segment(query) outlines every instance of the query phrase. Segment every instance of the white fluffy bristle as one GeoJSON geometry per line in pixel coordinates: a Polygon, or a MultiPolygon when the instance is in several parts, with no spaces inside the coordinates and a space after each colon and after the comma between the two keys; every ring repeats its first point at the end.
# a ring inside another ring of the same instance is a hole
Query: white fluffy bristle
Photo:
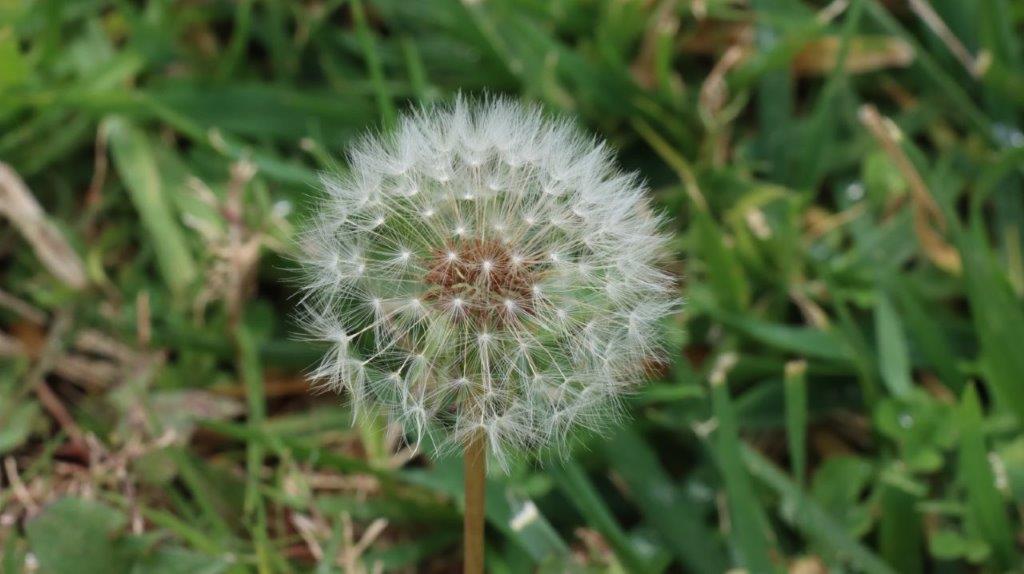
{"type": "Polygon", "coordinates": [[[370,401],[380,405],[418,439],[425,433],[437,433],[433,445],[460,447],[473,433],[482,432],[499,464],[511,453],[562,445],[573,427],[599,428],[617,413],[618,397],[639,381],[648,362],[662,358],[658,322],[678,307],[672,278],[661,269],[669,241],[646,201],[646,190],[636,176],[622,174],[613,164],[607,147],[580,133],[570,122],[546,119],[539,110],[501,99],[472,102],[460,98],[450,107],[418,111],[403,118],[393,134],[362,139],[350,153],[350,173],[323,176],[325,195],[315,226],[304,237],[305,294],[302,305],[310,333],[334,346],[312,374],[322,387],[347,390],[357,409],[370,401]]]}

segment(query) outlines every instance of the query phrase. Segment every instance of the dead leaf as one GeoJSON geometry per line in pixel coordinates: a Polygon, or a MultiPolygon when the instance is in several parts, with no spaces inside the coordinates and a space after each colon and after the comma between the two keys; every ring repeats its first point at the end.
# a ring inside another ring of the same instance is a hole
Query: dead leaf
{"type": "Polygon", "coordinates": [[[924,180],[900,145],[902,133],[892,121],[881,115],[872,104],[864,104],[859,111],[859,119],[898,168],[909,187],[913,213],[914,229],[925,255],[938,267],[954,275],[959,275],[962,271],[962,263],[959,252],[943,238],[940,232],[945,229],[946,223],[940,208],[928,190],[924,180]]]}
{"type": "Polygon", "coordinates": [[[37,257],[50,272],[73,289],[82,289],[88,284],[83,264],[77,253],[72,249],[58,228],[49,220],[36,199],[16,172],[4,163],[0,161],[0,213],[7,217],[31,246],[37,257]]]}
{"type": "MultiPolygon", "coordinates": [[[[914,60],[914,52],[912,46],[898,38],[887,36],[858,36],[851,39],[844,67],[847,73],[857,74],[892,68],[908,67],[914,60]]],[[[793,61],[793,71],[800,76],[817,76],[830,74],[837,66],[841,39],[837,36],[828,36],[809,42],[797,55],[793,61]]]]}

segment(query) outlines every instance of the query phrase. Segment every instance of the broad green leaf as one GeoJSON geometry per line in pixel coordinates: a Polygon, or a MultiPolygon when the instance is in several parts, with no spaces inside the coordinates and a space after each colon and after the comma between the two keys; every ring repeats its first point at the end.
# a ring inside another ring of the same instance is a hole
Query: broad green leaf
{"type": "Polygon", "coordinates": [[[943,451],[952,447],[956,441],[956,426],[949,423],[954,417],[954,408],[947,403],[935,400],[932,396],[919,389],[915,389],[905,400],[887,398],[879,401],[874,410],[874,425],[880,435],[891,438],[898,446],[900,458],[909,470],[917,472],[935,472],[943,466],[943,451]]]}
{"type": "Polygon", "coordinates": [[[990,558],[991,554],[991,547],[983,540],[976,538],[967,538],[954,530],[940,530],[929,537],[929,551],[931,555],[940,560],[949,560],[964,559],[973,564],[978,564],[990,558]]]}
{"type": "Polygon", "coordinates": [[[857,457],[846,455],[840,455],[827,458],[817,469],[812,480],[811,491],[815,499],[837,522],[842,524],[853,537],[860,537],[870,529],[872,520],[869,509],[862,501],[864,492],[873,476],[873,470],[869,462],[857,457]]]}
{"type": "Polygon", "coordinates": [[[0,405],[0,416],[4,422],[0,427],[0,456],[19,447],[28,439],[33,425],[38,418],[40,411],[39,404],[31,400],[19,403],[0,405]]]}
{"type": "Polygon", "coordinates": [[[30,548],[38,560],[42,574],[110,574],[127,573],[131,571],[131,557],[127,549],[118,539],[127,522],[126,517],[116,510],[100,503],[76,498],[63,498],[47,507],[43,512],[28,523],[26,530],[30,548]]]}

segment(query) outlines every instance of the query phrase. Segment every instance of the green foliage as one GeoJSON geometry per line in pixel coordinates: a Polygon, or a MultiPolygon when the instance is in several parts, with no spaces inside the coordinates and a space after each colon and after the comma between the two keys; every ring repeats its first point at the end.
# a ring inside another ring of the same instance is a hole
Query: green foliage
{"type": "Polygon", "coordinates": [[[63,499],[53,504],[42,514],[31,521],[26,528],[27,538],[43,570],[49,572],[68,572],[75,571],[91,573],[108,572],[112,567],[115,572],[128,572],[128,549],[118,539],[127,519],[117,510],[96,503],[78,499],[63,499]]]}
{"type": "Polygon", "coordinates": [[[169,546],[150,536],[133,536],[126,533],[126,518],[122,512],[100,503],[74,498],[67,498],[56,501],[26,525],[27,540],[39,565],[40,572],[57,574],[67,572],[107,574],[143,572],[157,574],[195,573],[214,574],[229,571],[230,564],[225,559],[206,556],[181,548],[169,546]]]}
{"type": "MultiPolygon", "coordinates": [[[[332,572],[458,570],[462,468],[457,457],[435,461],[411,454],[371,416],[359,420],[335,398],[310,394],[302,378],[323,349],[294,338],[295,274],[290,259],[321,169],[345,169],[344,148],[362,132],[385,128],[404,110],[466,93],[506,93],[572,115],[615,147],[625,168],[639,171],[675,227],[684,310],[669,366],[650,366],[654,381],[630,398],[631,419],[610,422],[607,436],[577,436],[570,463],[518,464],[488,483],[488,562],[492,572],[777,572],[815,561],[833,572],[1012,572],[1024,569],[1024,352],[1024,52],[1024,12],[1014,0],[926,1],[962,46],[902,2],[525,0],[124,1],[0,2],[0,159],[23,178],[47,219],[79,256],[91,285],[78,291],[54,277],[47,238],[6,224],[0,244],[0,571],[78,572],[332,572]]],[[[5,185],[0,214],[30,221],[5,185]]]]}

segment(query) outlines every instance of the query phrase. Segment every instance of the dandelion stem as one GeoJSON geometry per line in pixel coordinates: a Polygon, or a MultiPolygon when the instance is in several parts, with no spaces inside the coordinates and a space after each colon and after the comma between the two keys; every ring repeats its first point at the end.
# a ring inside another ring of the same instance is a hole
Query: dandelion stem
{"type": "Polygon", "coordinates": [[[481,430],[475,433],[465,448],[464,454],[465,490],[464,539],[464,574],[482,574],[484,570],[484,526],[486,462],[485,449],[486,443],[483,431],[481,430]]]}

